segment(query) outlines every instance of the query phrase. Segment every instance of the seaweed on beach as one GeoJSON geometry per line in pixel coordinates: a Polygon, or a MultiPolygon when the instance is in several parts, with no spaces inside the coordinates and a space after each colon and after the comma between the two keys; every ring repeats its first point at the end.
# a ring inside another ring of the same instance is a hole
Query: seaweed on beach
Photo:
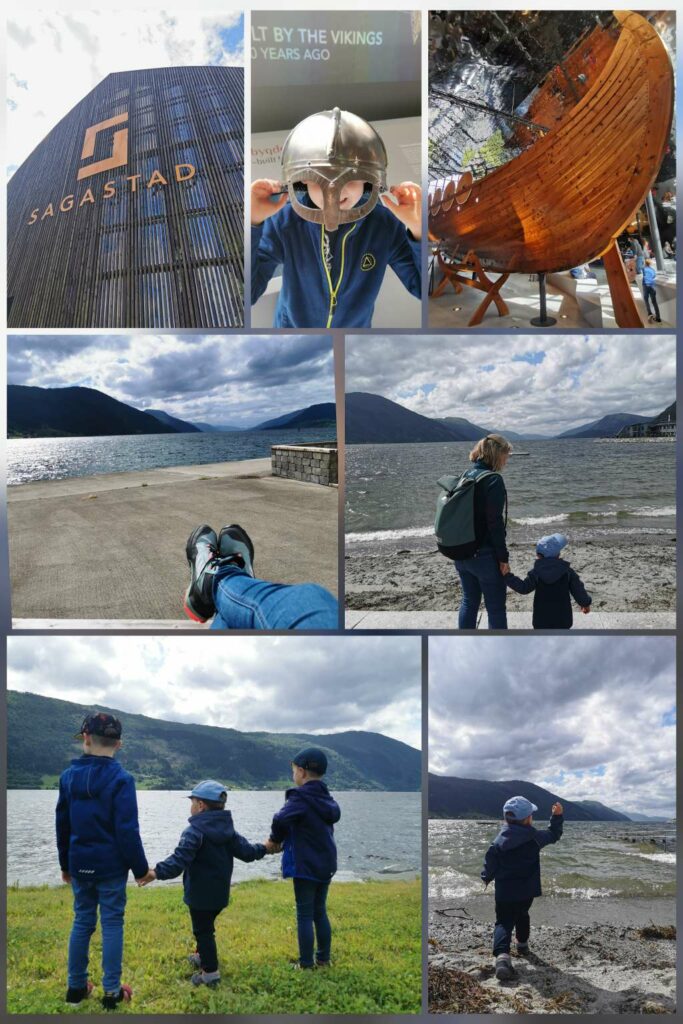
{"type": "Polygon", "coordinates": [[[675,940],[677,936],[676,927],[669,925],[665,926],[651,923],[637,930],[637,934],[640,938],[647,939],[658,939],[675,940]]]}
{"type": "Polygon", "coordinates": [[[491,1008],[491,996],[478,981],[462,970],[447,967],[442,964],[430,964],[428,974],[429,1012],[466,1013],[485,1013],[491,1008]]]}
{"type": "Polygon", "coordinates": [[[575,993],[569,990],[564,990],[547,1001],[546,1010],[551,1013],[555,1012],[572,1013],[581,1011],[585,1005],[585,1000],[575,993]]]}

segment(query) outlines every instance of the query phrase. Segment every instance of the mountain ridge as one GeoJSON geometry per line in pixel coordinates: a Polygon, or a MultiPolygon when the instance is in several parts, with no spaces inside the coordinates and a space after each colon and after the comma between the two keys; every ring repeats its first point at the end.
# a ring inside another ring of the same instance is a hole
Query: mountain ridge
{"type": "Polygon", "coordinates": [[[430,772],[428,777],[429,789],[429,816],[435,818],[462,818],[466,819],[489,818],[502,818],[502,809],[505,802],[513,796],[523,794],[538,806],[537,816],[541,818],[550,816],[552,804],[558,801],[563,804],[565,819],[569,821],[630,821],[629,816],[606,806],[598,801],[572,801],[535,784],[519,780],[506,780],[496,781],[437,775],[430,772]]]}
{"type": "Polygon", "coordinates": [[[330,759],[329,780],[332,787],[373,791],[419,791],[422,764],[420,751],[382,734],[355,730],[329,734],[246,732],[220,726],[172,722],[96,704],[86,705],[20,691],[7,691],[7,751],[9,788],[55,788],[59,774],[80,751],[77,743],[71,740],[86,711],[100,710],[117,715],[123,725],[123,746],[118,760],[135,776],[138,787],[146,789],[190,789],[200,778],[215,777],[234,789],[273,789],[291,784],[289,769],[291,758],[301,746],[316,745],[326,750],[330,759]],[[38,750],[32,737],[38,733],[42,739],[38,750]]]}

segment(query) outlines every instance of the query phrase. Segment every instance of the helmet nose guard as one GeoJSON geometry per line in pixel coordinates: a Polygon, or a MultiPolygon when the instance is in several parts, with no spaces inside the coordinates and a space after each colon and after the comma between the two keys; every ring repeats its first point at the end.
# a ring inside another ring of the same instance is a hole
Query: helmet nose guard
{"type": "Polygon", "coordinates": [[[368,122],[349,112],[335,109],[314,114],[303,120],[291,131],[284,144],[282,155],[282,177],[287,185],[291,203],[298,215],[309,222],[323,224],[328,231],[336,230],[339,224],[355,222],[370,213],[378,201],[380,193],[386,190],[387,154],[381,138],[368,122]],[[372,192],[367,202],[347,210],[339,209],[341,190],[349,182],[358,180],[371,184],[372,192]],[[297,181],[312,182],[320,186],[323,194],[323,209],[310,208],[299,201],[293,186],[297,181]]]}

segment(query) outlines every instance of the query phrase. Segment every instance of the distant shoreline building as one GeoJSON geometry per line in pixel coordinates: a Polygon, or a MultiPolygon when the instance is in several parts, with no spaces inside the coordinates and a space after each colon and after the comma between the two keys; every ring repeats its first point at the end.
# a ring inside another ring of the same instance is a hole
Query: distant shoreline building
{"type": "Polygon", "coordinates": [[[618,438],[676,438],[676,404],[675,402],[653,420],[642,423],[635,423],[624,426],[617,435],[618,438]]]}
{"type": "Polygon", "coordinates": [[[244,250],[243,227],[244,155],[244,75],[243,68],[208,66],[160,68],[110,74],[55,126],[8,181],[8,327],[17,328],[242,327],[244,320],[244,250]]]}

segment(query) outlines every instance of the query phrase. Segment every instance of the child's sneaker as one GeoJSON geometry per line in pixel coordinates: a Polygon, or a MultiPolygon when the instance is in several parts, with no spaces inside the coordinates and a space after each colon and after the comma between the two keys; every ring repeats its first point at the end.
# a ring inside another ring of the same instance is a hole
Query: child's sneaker
{"type": "Polygon", "coordinates": [[[201,960],[200,956],[198,952],[195,952],[187,956],[188,963],[194,968],[201,969],[201,960]]]}
{"type": "Polygon", "coordinates": [[[217,970],[213,972],[206,972],[202,970],[192,975],[191,980],[192,984],[198,987],[202,985],[213,986],[217,985],[220,980],[220,972],[217,970]]]}
{"type": "Polygon", "coordinates": [[[89,997],[93,990],[93,985],[89,980],[84,987],[78,988],[68,987],[65,999],[66,1002],[72,1004],[77,1004],[89,997]]]}
{"type": "Polygon", "coordinates": [[[516,950],[519,955],[526,956],[529,952],[529,945],[528,941],[521,943],[518,940],[516,943],[516,950]]]}
{"type": "Polygon", "coordinates": [[[514,970],[512,966],[511,959],[509,954],[502,954],[497,956],[495,966],[495,975],[497,980],[502,981],[513,979],[514,974],[514,970]]]}
{"type": "Polygon", "coordinates": [[[325,969],[331,967],[331,960],[316,960],[315,967],[325,969]]]}
{"type": "Polygon", "coordinates": [[[119,1002],[130,1002],[133,995],[132,989],[127,985],[122,985],[118,992],[105,992],[101,1000],[103,1008],[107,1010],[115,1010],[119,1002]]]}

